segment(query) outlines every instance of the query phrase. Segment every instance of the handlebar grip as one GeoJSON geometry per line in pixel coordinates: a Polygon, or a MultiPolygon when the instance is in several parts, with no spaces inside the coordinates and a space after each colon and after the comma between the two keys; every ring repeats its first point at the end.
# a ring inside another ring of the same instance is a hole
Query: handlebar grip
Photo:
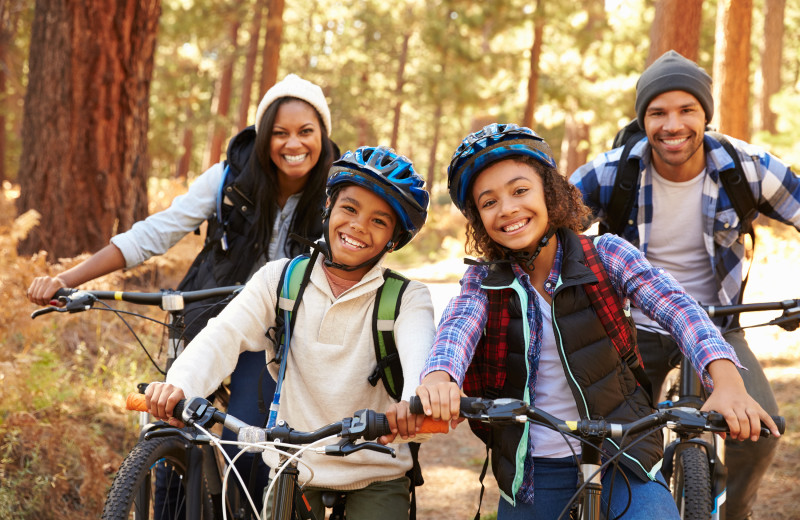
{"type": "Polygon", "coordinates": [[[426,417],[421,425],[420,430],[416,432],[420,434],[425,433],[449,433],[449,421],[435,420],[429,417],[426,417]]]}
{"type": "Polygon", "coordinates": [[[785,418],[786,417],[782,416],[772,415],[774,416],[771,416],[777,427],[780,434],[782,435],[785,433],[786,423],[785,418]]]}
{"type": "MultiPolygon", "coordinates": [[[[473,403],[480,401],[485,401],[484,399],[475,397],[460,397],[460,410],[464,410],[468,411],[473,410],[473,403]]],[[[420,415],[424,413],[420,398],[417,396],[411,396],[409,403],[410,413],[420,415]]]]}
{"type": "Polygon", "coordinates": [[[60,297],[67,297],[77,291],[77,289],[71,288],[59,288],[54,294],[52,298],[54,299],[58,299],[60,297]]]}
{"type": "Polygon", "coordinates": [[[144,395],[137,393],[129,393],[126,399],[126,408],[127,410],[144,412],[148,411],[146,405],[146,400],[144,395]]]}

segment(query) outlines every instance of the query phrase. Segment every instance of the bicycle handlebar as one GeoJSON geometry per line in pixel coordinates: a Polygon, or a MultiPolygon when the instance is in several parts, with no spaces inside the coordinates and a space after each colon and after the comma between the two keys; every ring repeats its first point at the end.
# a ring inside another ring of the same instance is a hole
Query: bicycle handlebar
{"type": "Polygon", "coordinates": [[[34,311],[31,315],[32,319],[51,312],[65,312],[74,313],[89,310],[97,300],[109,300],[124,301],[137,304],[158,306],[167,311],[183,309],[184,304],[216,297],[232,295],[242,290],[243,286],[228,286],[192,291],[183,291],[165,290],[150,293],[140,292],[80,290],[69,288],[62,288],[57,290],[54,296],[65,307],[50,306],[34,311]]]}
{"type": "Polygon", "coordinates": [[[719,317],[748,312],[768,311],[779,310],[788,311],[797,308],[800,314],[800,299],[786,299],[788,300],[769,302],[744,304],[720,306],[708,305],[702,305],[702,308],[707,312],[710,317],[719,317]]]}
{"type": "MultiPolygon", "coordinates": [[[[633,422],[625,424],[610,423],[602,419],[582,419],[575,421],[564,421],[522,401],[507,398],[493,400],[470,397],[461,397],[460,417],[491,423],[536,422],[554,430],[569,433],[576,433],[585,438],[594,437],[608,437],[619,440],[626,435],[638,433],[652,428],[666,426],[680,433],[699,433],[703,432],[726,433],[730,431],[724,418],[720,413],[699,411],[693,408],[669,408],[658,410],[633,422]]],[[[410,401],[411,413],[420,414],[424,413],[420,399],[415,395],[410,401]]],[[[772,416],[781,435],[785,430],[785,419],[781,416],[772,416]]],[[[769,430],[762,426],[760,433],[762,437],[770,436],[769,430]]]]}

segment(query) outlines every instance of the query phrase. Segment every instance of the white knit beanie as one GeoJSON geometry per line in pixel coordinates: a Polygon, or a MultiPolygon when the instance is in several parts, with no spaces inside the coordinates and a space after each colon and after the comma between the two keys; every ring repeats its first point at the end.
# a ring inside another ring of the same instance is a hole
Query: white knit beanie
{"type": "Polygon", "coordinates": [[[272,103],[276,100],[283,97],[290,97],[302,100],[314,107],[319,114],[324,125],[328,136],[330,136],[331,130],[331,120],[330,111],[324,95],[322,89],[317,85],[301,78],[294,74],[289,74],[281,81],[272,86],[263,97],[259,104],[256,115],[255,126],[256,131],[258,131],[263,114],[272,103]]]}

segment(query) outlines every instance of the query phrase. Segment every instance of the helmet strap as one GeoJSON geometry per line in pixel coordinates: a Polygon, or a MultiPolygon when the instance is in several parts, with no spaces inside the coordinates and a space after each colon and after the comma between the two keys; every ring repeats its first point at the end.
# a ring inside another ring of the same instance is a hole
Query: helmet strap
{"type": "Polygon", "coordinates": [[[502,248],[511,260],[524,266],[528,271],[532,272],[535,268],[534,263],[543,248],[547,246],[549,242],[556,230],[552,225],[549,225],[547,231],[538,243],[536,248],[532,253],[521,250],[513,250],[506,248],[502,248]]]}

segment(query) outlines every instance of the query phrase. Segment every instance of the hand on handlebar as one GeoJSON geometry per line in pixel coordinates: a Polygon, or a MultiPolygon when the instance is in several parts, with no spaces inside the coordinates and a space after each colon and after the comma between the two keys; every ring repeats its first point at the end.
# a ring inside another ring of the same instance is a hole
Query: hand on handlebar
{"type": "Polygon", "coordinates": [[[437,420],[449,421],[452,429],[465,419],[459,417],[460,399],[463,394],[457,384],[451,380],[450,375],[443,371],[435,371],[425,376],[415,392],[420,399],[425,415],[437,420]]]}
{"type": "Polygon", "coordinates": [[[392,434],[381,436],[377,441],[385,445],[393,442],[398,434],[404,440],[413,439],[422,426],[425,416],[423,415],[415,415],[410,412],[408,401],[401,401],[392,405],[385,413],[392,434]]]}
{"type": "Polygon", "coordinates": [[[48,276],[42,276],[34,279],[27,291],[26,295],[29,300],[34,303],[41,306],[54,305],[61,307],[65,304],[53,299],[57,289],[68,288],[67,284],[61,280],[59,276],[52,277],[48,276]]]}
{"type": "Polygon", "coordinates": [[[178,418],[173,417],[173,413],[175,406],[180,400],[185,399],[185,395],[182,389],[170,384],[162,382],[155,382],[149,384],[145,392],[145,396],[147,408],[150,414],[156,418],[164,421],[175,427],[182,428],[185,424],[178,418]]]}
{"type": "MultiPolygon", "coordinates": [[[[724,417],[728,425],[732,438],[742,441],[749,439],[755,442],[759,439],[762,423],[768,428],[773,436],[780,437],[780,433],[774,421],[770,416],[746,391],[742,380],[735,365],[730,360],[720,359],[709,364],[707,368],[714,382],[714,390],[704,404],[701,410],[706,411],[715,411],[724,417]]],[[[726,434],[721,434],[724,439],[726,434]]]]}

